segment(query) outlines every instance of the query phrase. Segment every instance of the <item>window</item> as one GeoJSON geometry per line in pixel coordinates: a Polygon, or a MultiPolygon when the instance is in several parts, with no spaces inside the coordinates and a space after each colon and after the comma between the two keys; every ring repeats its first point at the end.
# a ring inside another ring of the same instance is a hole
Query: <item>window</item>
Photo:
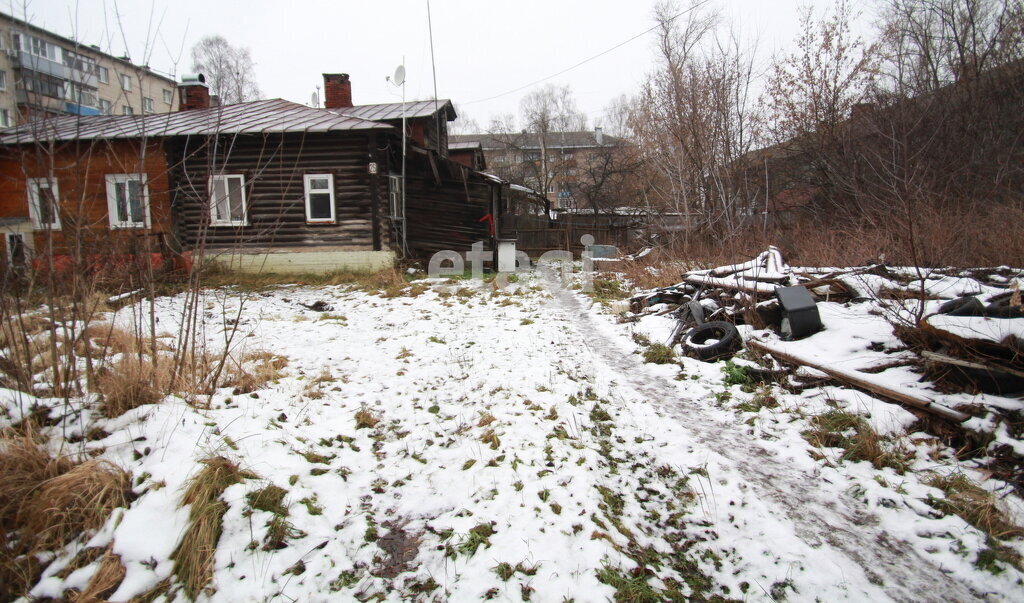
{"type": "Polygon", "coordinates": [[[28,253],[28,250],[23,233],[8,233],[6,236],[8,265],[15,268],[25,267],[28,253]]]}
{"type": "Polygon", "coordinates": [[[124,91],[132,91],[132,84],[130,76],[125,74],[120,74],[120,78],[121,86],[124,91]]]}
{"type": "Polygon", "coordinates": [[[97,107],[97,89],[89,87],[73,82],[68,82],[65,87],[66,99],[72,102],[83,106],[92,107],[97,107]]]}
{"type": "Polygon", "coordinates": [[[396,175],[389,175],[389,197],[391,216],[399,219],[404,217],[404,209],[402,205],[402,188],[403,180],[402,176],[396,175]]]}
{"type": "Polygon", "coordinates": [[[25,90],[29,92],[60,99],[64,99],[64,80],[50,75],[28,70],[22,70],[22,80],[25,90]]]}
{"type": "Polygon", "coordinates": [[[149,195],[148,186],[145,174],[108,174],[106,178],[109,223],[112,229],[135,228],[148,228],[150,224],[149,207],[149,195]]]}
{"type": "Polygon", "coordinates": [[[0,109],[0,128],[6,128],[11,126],[10,111],[6,109],[0,109]]]}
{"type": "Polygon", "coordinates": [[[306,210],[307,222],[316,223],[335,223],[335,217],[333,174],[308,174],[304,176],[306,210]]]}
{"type": "Polygon", "coordinates": [[[109,72],[108,68],[101,66],[97,66],[97,74],[99,82],[104,84],[109,83],[109,72]]]}
{"type": "Polygon", "coordinates": [[[110,115],[112,112],[112,104],[109,100],[99,99],[98,103],[98,107],[101,114],[106,115],[110,115]]]}
{"type": "Polygon", "coordinates": [[[4,70],[0,70],[0,90],[7,90],[7,84],[6,71],[4,70]]]}
{"type": "Polygon", "coordinates": [[[127,105],[123,105],[122,108],[122,114],[125,115],[132,115],[134,114],[134,110],[131,106],[127,105]]]}
{"type": "Polygon", "coordinates": [[[93,74],[96,70],[96,64],[94,59],[77,53],[70,50],[63,49],[63,64],[73,70],[76,70],[84,74],[93,74]]]}
{"type": "Polygon", "coordinates": [[[15,34],[14,39],[21,50],[32,55],[56,62],[59,60],[58,53],[59,47],[34,36],[26,34],[15,34]]]}
{"type": "Polygon", "coordinates": [[[38,230],[57,230],[61,228],[58,209],[59,193],[56,178],[30,178],[28,181],[29,211],[34,227],[38,230]]]}
{"type": "Polygon", "coordinates": [[[244,226],[247,222],[247,217],[245,204],[244,175],[214,175],[210,181],[211,197],[210,205],[211,211],[211,226],[244,226]]]}
{"type": "Polygon", "coordinates": [[[144,112],[148,113],[152,113],[155,111],[154,106],[154,102],[152,98],[144,97],[143,100],[143,108],[144,112]]]}
{"type": "Polygon", "coordinates": [[[173,101],[172,91],[168,89],[163,89],[162,92],[163,98],[163,102],[166,104],[171,105],[173,101]]]}

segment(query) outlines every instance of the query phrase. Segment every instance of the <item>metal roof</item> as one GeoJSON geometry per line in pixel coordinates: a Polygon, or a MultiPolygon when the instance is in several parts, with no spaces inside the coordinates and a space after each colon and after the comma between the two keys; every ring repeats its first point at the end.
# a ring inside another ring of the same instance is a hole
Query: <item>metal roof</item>
{"type": "Polygon", "coordinates": [[[117,116],[67,116],[35,121],[13,128],[0,130],[0,144],[32,143],[41,140],[51,141],[81,139],[127,139],[144,137],[231,134],[290,133],[319,133],[360,130],[392,130],[392,126],[338,111],[314,108],[281,99],[271,99],[202,109],[160,114],[117,116]]]}
{"type": "MultiPolygon", "coordinates": [[[[377,121],[397,120],[403,118],[403,102],[382,104],[360,105],[340,110],[345,114],[355,117],[377,121]]],[[[437,99],[439,100],[411,101],[404,103],[405,108],[404,117],[410,119],[428,117],[440,110],[445,110],[448,122],[454,120],[457,116],[451,101],[447,99],[437,99]]]]}
{"type": "MultiPolygon", "coordinates": [[[[518,132],[520,133],[471,134],[453,135],[449,136],[449,145],[470,142],[479,142],[484,150],[529,149],[540,149],[539,136],[535,133],[518,132]]],[[[625,143],[624,139],[606,134],[602,134],[602,144],[597,143],[596,131],[561,131],[547,133],[544,148],[553,149],[595,148],[601,147],[619,146],[625,143]]]]}

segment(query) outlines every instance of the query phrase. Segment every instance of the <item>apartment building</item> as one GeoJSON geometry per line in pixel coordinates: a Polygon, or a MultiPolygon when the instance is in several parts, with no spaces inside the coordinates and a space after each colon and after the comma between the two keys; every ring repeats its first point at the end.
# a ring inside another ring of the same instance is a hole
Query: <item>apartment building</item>
{"type": "Polygon", "coordinates": [[[577,196],[579,182],[588,178],[588,170],[596,160],[600,164],[606,155],[625,143],[619,138],[603,134],[601,127],[597,127],[592,131],[566,131],[550,132],[543,136],[525,132],[451,135],[449,144],[456,153],[480,150],[483,156],[482,163],[494,174],[513,183],[523,185],[545,196],[549,201],[552,209],[577,208],[581,201],[577,196]]]}
{"type": "Polygon", "coordinates": [[[9,127],[21,124],[36,117],[62,115],[120,115],[171,112],[178,108],[175,79],[157,73],[144,66],[138,66],[125,59],[112,56],[99,49],[53,33],[0,12],[0,127],[9,127]]]}

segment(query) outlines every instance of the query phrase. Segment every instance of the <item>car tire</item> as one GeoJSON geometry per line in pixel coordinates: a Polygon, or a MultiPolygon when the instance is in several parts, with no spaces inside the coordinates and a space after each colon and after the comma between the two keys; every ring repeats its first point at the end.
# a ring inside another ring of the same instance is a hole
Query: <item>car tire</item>
{"type": "Polygon", "coordinates": [[[731,356],[742,347],[742,341],[739,332],[733,324],[725,321],[712,321],[697,326],[690,330],[683,339],[683,348],[689,353],[700,360],[711,361],[726,357],[731,356]],[[710,340],[717,340],[711,343],[706,343],[710,340]]]}
{"type": "Polygon", "coordinates": [[[946,302],[939,306],[937,313],[953,316],[983,316],[986,312],[986,307],[977,297],[971,296],[964,296],[946,302]]]}

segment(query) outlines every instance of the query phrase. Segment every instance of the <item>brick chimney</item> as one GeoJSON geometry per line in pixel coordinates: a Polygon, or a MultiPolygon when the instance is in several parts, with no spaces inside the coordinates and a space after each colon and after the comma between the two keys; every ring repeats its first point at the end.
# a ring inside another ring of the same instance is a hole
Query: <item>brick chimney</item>
{"type": "Polygon", "coordinates": [[[339,109],[348,108],[353,106],[351,89],[351,84],[348,74],[328,74],[323,74],[324,84],[324,107],[328,109],[339,109]]]}
{"type": "Polygon", "coordinates": [[[184,111],[198,109],[206,109],[211,106],[209,89],[206,83],[205,77],[202,74],[184,75],[178,87],[179,97],[179,111],[184,111]]]}

